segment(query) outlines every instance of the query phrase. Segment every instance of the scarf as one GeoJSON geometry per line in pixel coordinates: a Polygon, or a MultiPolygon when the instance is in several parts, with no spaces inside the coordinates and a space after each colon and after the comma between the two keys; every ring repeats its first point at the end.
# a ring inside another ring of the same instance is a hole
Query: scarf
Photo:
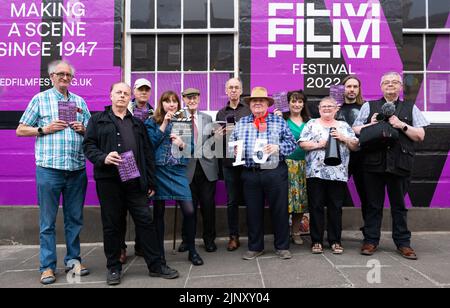
{"type": "Polygon", "coordinates": [[[253,122],[255,126],[259,132],[263,132],[266,131],[267,127],[266,118],[267,118],[269,113],[268,114],[268,110],[262,117],[255,117],[254,122],[253,122]]]}

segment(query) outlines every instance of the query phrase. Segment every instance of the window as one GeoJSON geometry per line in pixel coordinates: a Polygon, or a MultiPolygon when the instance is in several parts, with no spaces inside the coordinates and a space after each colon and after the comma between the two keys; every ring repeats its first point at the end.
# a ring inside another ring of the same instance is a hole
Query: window
{"type": "Polygon", "coordinates": [[[428,0],[403,1],[404,22],[403,51],[402,57],[404,66],[404,84],[405,99],[413,100],[420,109],[427,112],[428,117],[435,122],[450,121],[450,20],[449,16],[450,8],[446,1],[428,0]]]}
{"type": "Polygon", "coordinates": [[[190,87],[198,88],[201,93],[200,110],[215,111],[223,107],[227,99],[225,92],[225,82],[230,78],[238,75],[236,52],[238,43],[237,14],[239,5],[237,0],[127,0],[126,5],[127,18],[126,33],[125,76],[127,81],[132,85],[137,78],[148,78],[153,84],[151,99],[155,106],[159,97],[164,91],[172,90],[179,94],[184,89],[190,87]]]}
{"type": "Polygon", "coordinates": [[[190,0],[188,5],[184,5],[184,28],[188,29],[189,28],[207,28],[207,0],[190,0]]]}
{"type": "Polygon", "coordinates": [[[134,28],[139,29],[154,28],[155,10],[155,0],[132,0],[131,3],[131,27],[134,28]]]}

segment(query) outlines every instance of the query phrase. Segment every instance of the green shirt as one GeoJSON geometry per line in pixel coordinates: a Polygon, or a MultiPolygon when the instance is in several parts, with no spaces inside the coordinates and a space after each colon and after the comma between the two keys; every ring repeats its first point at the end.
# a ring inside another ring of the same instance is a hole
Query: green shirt
{"type": "MultiPolygon", "coordinates": [[[[294,137],[296,141],[300,139],[300,137],[301,133],[304,128],[306,123],[302,123],[301,125],[298,125],[290,119],[288,119],[287,122],[289,128],[294,136],[294,137]]],[[[287,157],[287,159],[299,161],[297,160],[305,160],[305,154],[304,150],[299,147],[291,154],[291,155],[287,157]]]]}

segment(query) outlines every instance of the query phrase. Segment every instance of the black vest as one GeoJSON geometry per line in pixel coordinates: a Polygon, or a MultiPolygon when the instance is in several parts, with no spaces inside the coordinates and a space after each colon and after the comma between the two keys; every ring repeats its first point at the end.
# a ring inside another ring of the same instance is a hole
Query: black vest
{"type": "MultiPolygon", "coordinates": [[[[378,151],[364,153],[364,165],[366,171],[373,172],[385,172],[394,174],[400,176],[409,176],[411,173],[415,153],[414,146],[414,142],[400,130],[399,135],[399,141],[392,146],[378,151]]],[[[414,102],[404,102],[399,100],[395,102],[396,108],[395,115],[403,122],[412,127],[413,122],[413,114],[414,102]]],[[[370,113],[365,124],[369,123],[374,113],[381,113],[381,107],[387,101],[384,99],[369,102],[370,106],[370,113]]]]}

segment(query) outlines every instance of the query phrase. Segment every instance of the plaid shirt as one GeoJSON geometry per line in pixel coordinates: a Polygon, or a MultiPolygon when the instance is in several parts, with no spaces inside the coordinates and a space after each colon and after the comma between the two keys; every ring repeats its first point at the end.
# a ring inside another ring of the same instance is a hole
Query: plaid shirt
{"type": "Polygon", "coordinates": [[[278,159],[271,155],[267,161],[267,163],[275,163],[278,161],[282,161],[288,156],[296,150],[298,146],[295,139],[285,121],[282,117],[271,114],[266,118],[267,128],[266,132],[259,132],[253,123],[254,121],[254,114],[244,117],[237,123],[229,141],[244,140],[244,151],[243,158],[245,161],[245,167],[259,167],[260,165],[254,162],[253,158],[255,145],[257,139],[267,139],[268,144],[277,145],[279,146],[279,155],[278,159]]]}
{"type": "MultiPolygon", "coordinates": [[[[41,167],[69,171],[73,171],[80,170],[85,168],[85,159],[82,148],[82,144],[84,137],[69,127],[61,131],[36,138],[35,151],[36,165],[41,167]]],[[[40,93],[33,97],[21,118],[19,123],[34,127],[43,127],[58,119],[58,102],[65,100],[64,96],[54,88],[40,93]]],[[[77,121],[81,122],[86,128],[90,115],[86,103],[82,98],[74,94],[68,93],[69,101],[75,102],[79,111],[77,114],[77,121]]]]}

